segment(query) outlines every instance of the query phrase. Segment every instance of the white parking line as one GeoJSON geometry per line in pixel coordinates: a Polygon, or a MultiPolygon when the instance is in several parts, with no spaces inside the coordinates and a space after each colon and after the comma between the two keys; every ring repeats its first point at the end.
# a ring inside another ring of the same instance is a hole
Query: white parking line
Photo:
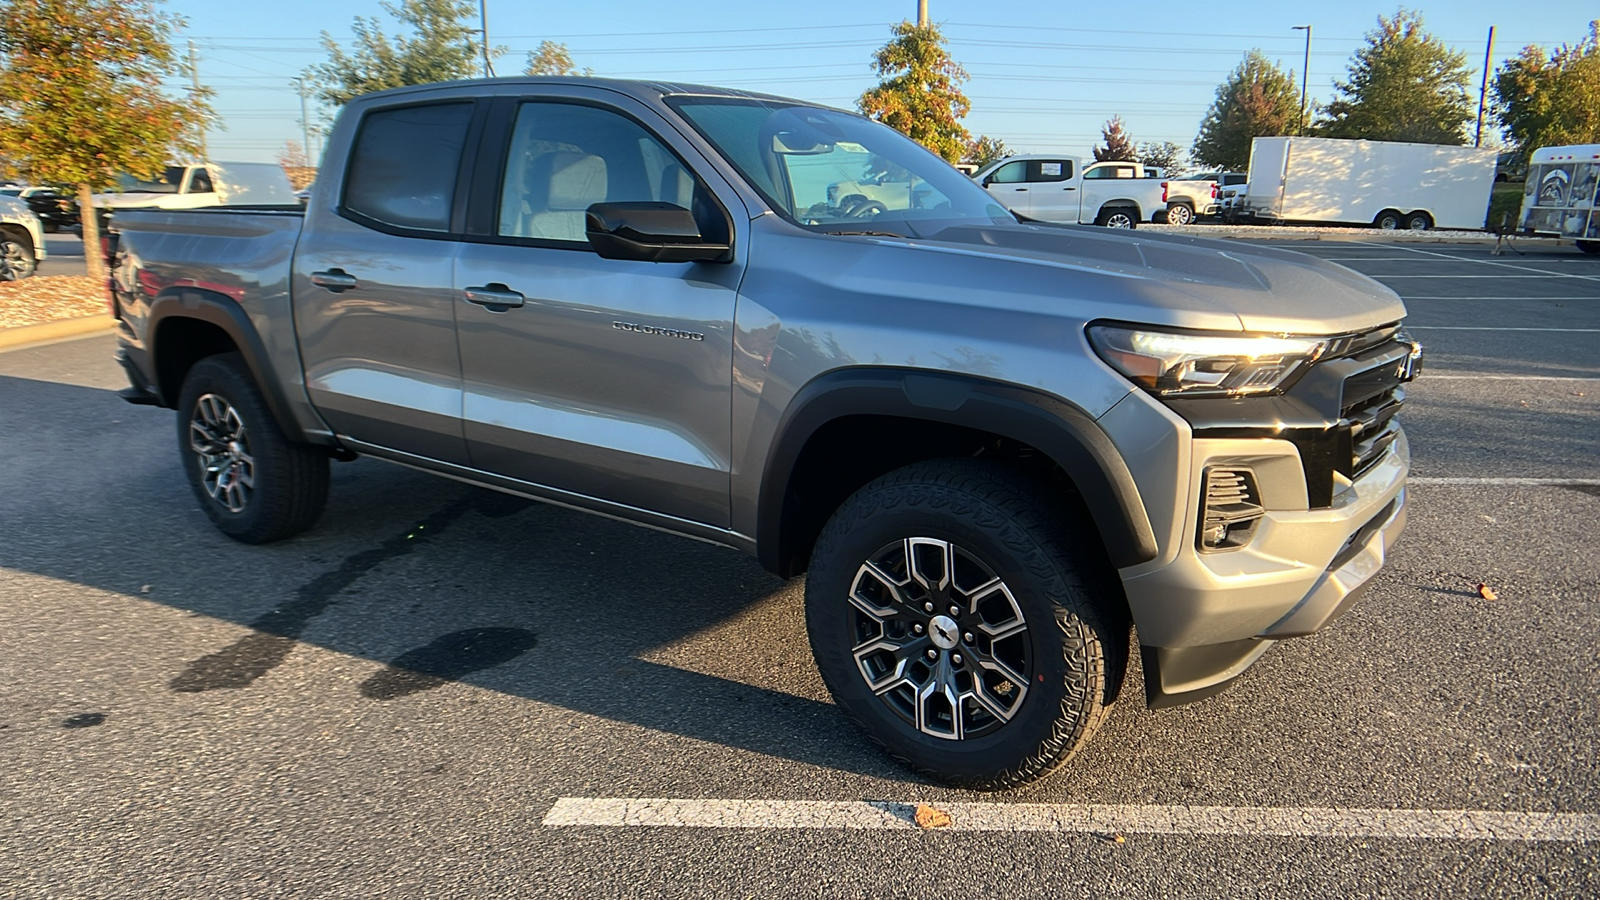
{"type": "Polygon", "coordinates": [[[1372,274],[1368,273],[1368,277],[1380,280],[1387,279],[1412,278],[1445,279],[1516,279],[1539,278],[1559,278],[1580,277],[1561,273],[1535,272],[1531,269],[1529,274],[1497,274],[1481,275],[1451,274],[1447,275],[1431,274],[1390,274],[1386,273],[1372,274]]]}
{"type": "Polygon", "coordinates": [[[1600,486],[1600,478],[1543,478],[1521,477],[1438,477],[1408,476],[1407,485],[1476,485],[1501,486],[1600,486]]]}
{"type": "MultiPolygon", "coordinates": [[[[1043,832],[1093,834],[1145,834],[1255,836],[1326,838],[1372,838],[1515,842],[1600,842],[1600,815],[1473,810],[1217,807],[956,802],[931,804],[951,821],[936,830],[967,832],[1043,832]]],[[[560,798],[542,821],[545,827],[629,827],[842,830],[917,830],[917,804],[875,801],[816,801],[677,799],[560,798]]]]}
{"type": "Polygon", "coordinates": [[[1536,269],[1530,269],[1511,263],[1481,259],[1465,258],[1431,251],[1421,250],[1409,247],[1395,247],[1398,249],[1407,252],[1460,262],[1472,263],[1548,275],[1555,277],[1578,279],[1590,281],[1600,281],[1600,277],[1567,273],[1549,273],[1536,269]]]}
{"type": "MultiPolygon", "coordinates": [[[[1600,333],[1600,328],[1573,328],[1537,327],[1479,326],[1434,326],[1406,325],[1405,330],[1409,331],[1432,330],[1477,331],[1557,332],[1590,333],[1600,333]]],[[[1413,299],[1437,299],[1435,298],[1409,298],[1413,299]]]]}
{"type": "Polygon", "coordinates": [[[1419,296],[1400,294],[1402,300],[1451,301],[1465,300],[1474,301],[1553,301],[1600,300],[1600,296],[1593,297],[1572,295],[1548,296],[1533,296],[1511,297],[1502,295],[1494,296],[1419,296]]]}

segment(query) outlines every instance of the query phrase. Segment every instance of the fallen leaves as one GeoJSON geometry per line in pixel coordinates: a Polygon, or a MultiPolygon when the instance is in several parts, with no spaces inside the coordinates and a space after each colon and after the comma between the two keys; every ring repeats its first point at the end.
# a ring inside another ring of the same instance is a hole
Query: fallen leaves
{"type": "Polygon", "coordinates": [[[0,328],[18,327],[58,320],[106,314],[106,303],[103,289],[87,276],[34,276],[15,282],[0,282],[0,328]]]}
{"type": "Polygon", "coordinates": [[[1476,587],[1479,596],[1486,600],[1493,601],[1498,599],[1494,590],[1486,583],[1479,582],[1476,587]]]}
{"type": "Polygon", "coordinates": [[[920,828],[929,829],[945,828],[953,825],[953,820],[949,814],[935,807],[925,804],[918,804],[915,810],[915,821],[920,828]]]}

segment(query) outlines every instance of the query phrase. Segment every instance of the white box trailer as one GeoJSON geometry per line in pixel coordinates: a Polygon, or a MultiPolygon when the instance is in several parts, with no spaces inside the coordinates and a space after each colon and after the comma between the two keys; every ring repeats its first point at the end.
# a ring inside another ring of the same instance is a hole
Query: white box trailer
{"type": "Polygon", "coordinates": [[[1518,227],[1525,233],[1540,236],[1573,239],[1580,250],[1590,253],[1600,253],[1600,199],[1597,195],[1597,187],[1600,183],[1600,143],[1539,148],[1535,150],[1530,159],[1518,227]]]}
{"type": "Polygon", "coordinates": [[[1253,138],[1248,185],[1240,215],[1258,220],[1363,225],[1387,229],[1408,228],[1483,229],[1485,223],[1498,153],[1493,149],[1410,143],[1281,136],[1253,138]]]}

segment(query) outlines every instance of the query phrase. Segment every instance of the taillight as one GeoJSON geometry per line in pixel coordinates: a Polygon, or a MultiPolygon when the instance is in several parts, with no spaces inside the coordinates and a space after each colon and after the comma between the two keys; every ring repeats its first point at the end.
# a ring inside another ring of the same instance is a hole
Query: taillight
{"type": "Polygon", "coordinates": [[[1168,182],[1164,181],[1160,183],[1163,191],[1162,198],[1162,202],[1165,203],[1168,201],[1168,182]]]}
{"type": "Polygon", "coordinates": [[[1217,183],[1213,182],[1211,185],[1210,195],[1213,200],[1218,196],[1219,188],[1217,183]]]}

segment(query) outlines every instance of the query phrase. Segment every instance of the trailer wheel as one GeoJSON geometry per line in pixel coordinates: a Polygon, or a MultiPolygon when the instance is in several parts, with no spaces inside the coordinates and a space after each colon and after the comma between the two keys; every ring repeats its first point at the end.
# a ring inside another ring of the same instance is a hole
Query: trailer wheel
{"type": "Polygon", "coordinates": [[[1407,215],[1405,222],[1405,228],[1410,230],[1423,231],[1430,229],[1433,224],[1431,217],[1426,211],[1415,211],[1407,215]]]}
{"type": "Polygon", "coordinates": [[[1397,230],[1401,227],[1402,219],[1401,213],[1395,210],[1383,210],[1376,218],[1373,223],[1375,228],[1388,231],[1397,230]]]}

